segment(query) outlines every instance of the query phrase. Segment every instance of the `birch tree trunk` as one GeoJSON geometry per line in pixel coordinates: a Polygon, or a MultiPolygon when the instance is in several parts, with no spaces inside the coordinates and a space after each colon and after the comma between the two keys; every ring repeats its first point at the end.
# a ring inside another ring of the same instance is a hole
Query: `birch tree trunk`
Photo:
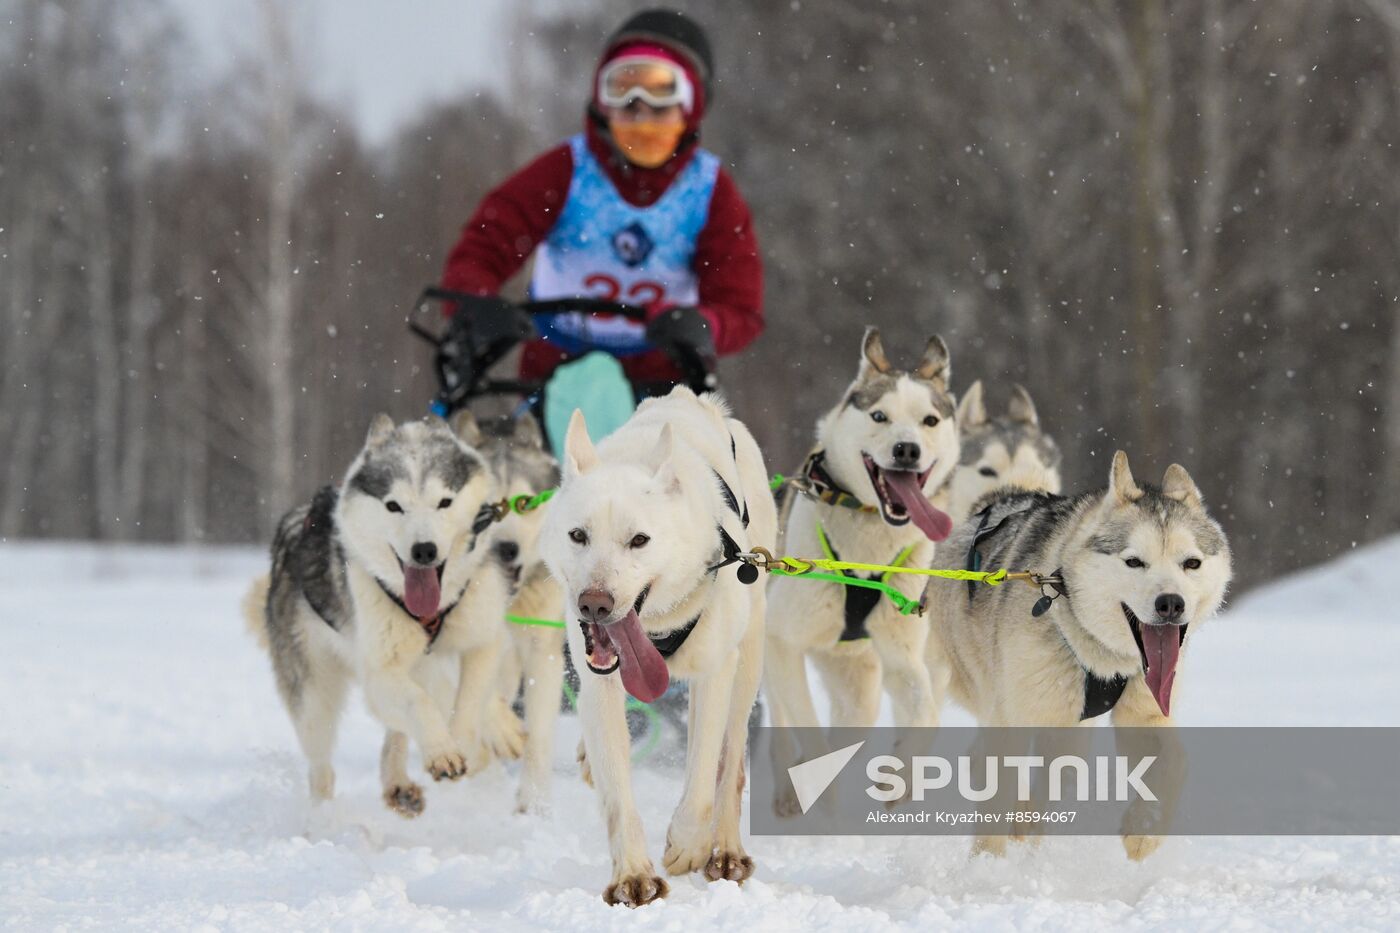
{"type": "Polygon", "coordinates": [[[263,351],[265,383],[269,405],[268,443],[266,453],[266,478],[260,527],[269,532],[277,515],[292,505],[295,492],[296,434],[296,387],[293,318],[296,299],[292,245],[293,213],[297,199],[296,120],[296,96],[299,91],[292,38],[286,14],[274,0],[262,0],[261,8],[269,55],[264,75],[267,188],[267,273],[263,306],[265,329],[263,351]]]}

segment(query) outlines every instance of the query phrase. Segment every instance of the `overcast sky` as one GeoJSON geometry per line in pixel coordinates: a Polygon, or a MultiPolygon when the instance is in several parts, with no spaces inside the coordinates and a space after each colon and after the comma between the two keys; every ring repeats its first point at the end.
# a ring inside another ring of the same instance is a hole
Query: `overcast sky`
{"type": "MultiPolygon", "coordinates": [[[[508,59],[508,23],[511,0],[286,0],[314,77],[318,94],[353,116],[372,142],[383,141],[396,127],[435,100],[466,88],[487,87],[502,90],[508,59]]],[[[256,41],[256,0],[167,0],[184,19],[197,51],[215,69],[227,63],[231,50],[252,47],[256,41]]]]}

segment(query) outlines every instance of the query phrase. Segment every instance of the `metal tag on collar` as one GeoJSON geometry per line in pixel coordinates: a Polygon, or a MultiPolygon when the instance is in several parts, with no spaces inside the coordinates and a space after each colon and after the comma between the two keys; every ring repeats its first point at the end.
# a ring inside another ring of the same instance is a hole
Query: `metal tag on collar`
{"type": "Polygon", "coordinates": [[[487,529],[494,523],[503,519],[510,509],[509,499],[494,503],[487,503],[481,506],[474,519],[472,526],[472,532],[479,535],[487,529]]]}
{"type": "Polygon", "coordinates": [[[751,585],[759,579],[759,569],[741,558],[744,553],[737,543],[721,525],[718,529],[720,539],[722,560],[706,570],[712,574],[731,564],[739,563],[736,573],[738,580],[745,585],[751,585]]]}
{"type": "Polygon", "coordinates": [[[1054,600],[1062,596],[1067,596],[1067,589],[1064,584],[1061,570],[1057,569],[1053,574],[1045,578],[1041,586],[1042,595],[1034,604],[1031,611],[1033,617],[1040,617],[1052,607],[1054,600]]]}

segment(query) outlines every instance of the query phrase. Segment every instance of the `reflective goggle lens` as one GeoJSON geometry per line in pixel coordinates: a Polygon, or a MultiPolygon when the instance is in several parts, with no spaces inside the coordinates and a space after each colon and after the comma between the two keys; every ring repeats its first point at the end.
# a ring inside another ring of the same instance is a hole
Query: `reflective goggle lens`
{"type": "Polygon", "coordinates": [[[600,76],[600,99],[608,106],[624,106],[639,99],[655,107],[663,107],[675,104],[689,104],[691,99],[690,85],[683,70],[673,63],[652,59],[622,59],[609,65],[600,76]]]}

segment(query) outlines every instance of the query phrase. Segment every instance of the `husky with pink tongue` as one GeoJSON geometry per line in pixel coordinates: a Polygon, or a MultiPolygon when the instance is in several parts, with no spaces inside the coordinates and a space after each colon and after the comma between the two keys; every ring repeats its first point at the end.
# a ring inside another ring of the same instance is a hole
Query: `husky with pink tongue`
{"type": "MultiPolygon", "coordinates": [[[[1200,490],[1185,469],[1175,463],[1166,469],[1160,487],[1135,481],[1124,451],[1114,455],[1107,488],[1070,497],[1006,488],[988,494],[972,506],[973,514],[953,531],[935,567],[1028,570],[1058,577],[1058,584],[1038,589],[1019,584],[967,587],[936,580],[930,581],[928,663],[939,700],[949,694],[987,726],[1071,727],[1109,714],[1115,727],[1168,726],[1179,699],[1178,675],[1186,640],[1219,611],[1232,575],[1231,553],[1223,531],[1206,510],[1200,490]]],[[[1140,860],[1155,850],[1160,837],[1133,830],[1134,809],[1129,809],[1123,841],[1129,857],[1140,860]]],[[[1166,746],[1171,730],[1119,734],[1119,744],[1149,733],[1166,746]]],[[[1005,846],[1006,836],[980,838],[978,848],[999,853],[1005,846]]],[[[1154,784],[1162,803],[1158,821],[1170,818],[1172,800],[1154,784]]],[[[1180,768],[1180,755],[1161,754],[1163,767],[1180,768]]]]}
{"type": "Polygon", "coordinates": [[[310,501],[283,516],[273,543],[271,573],[256,582],[244,604],[249,626],[268,649],[280,692],[308,761],[312,799],[329,799],[335,790],[331,760],[337,723],[351,683],[360,682],[370,710],[388,730],[380,759],[385,804],[406,818],[424,811],[424,791],[410,779],[406,765],[410,739],[420,752],[423,768],[434,780],[455,779],[484,767],[495,751],[494,719],[483,717],[506,636],[504,618],[512,583],[476,521],[483,505],[499,498],[498,482],[477,448],[481,436],[470,414],[463,412],[450,425],[439,418],[398,424],[382,413],[371,424],[364,445],[339,487],[324,486],[310,501]]]}
{"type": "MultiPolygon", "coordinates": [[[[926,567],[953,524],[949,516],[931,503],[928,495],[942,486],[960,460],[954,398],[949,391],[950,359],[944,340],[934,335],[909,369],[896,369],[887,355],[878,330],[870,326],[861,341],[858,372],[837,403],[817,424],[817,446],[790,485],[779,490],[783,500],[783,554],[804,557],[830,557],[869,564],[926,567]]],[[[891,696],[897,726],[933,725],[934,699],[923,659],[926,627],[917,615],[905,615],[876,589],[776,576],[770,582],[765,692],[774,725],[806,727],[822,725],[807,679],[807,659],[813,660],[831,700],[830,725],[869,726],[875,724],[884,688],[891,696]]],[[[895,574],[886,581],[914,602],[923,587],[920,577],[895,574]]],[[[774,803],[781,815],[798,813],[797,796],[787,787],[774,803]]],[[[823,749],[803,749],[802,760],[817,756],[823,749]]],[[[880,579],[881,573],[850,572],[852,576],[880,579]]]]}
{"type": "Polygon", "coordinates": [[[604,901],[635,907],[665,896],[669,887],[654,869],[631,790],[626,697],[653,702],[678,678],[689,681],[690,717],[684,790],[668,830],[663,866],[671,876],[699,872],[707,879],[745,881],[754,869],[739,836],[748,719],[757,694],[763,658],[764,587],[741,582],[737,554],[774,545],[776,517],[762,456],[751,435],[719,399],[678,387],[665,397],[644,401],[627,423],[594,447],[581,411],[573,414],[564,448],[562,485],[549,504],[537,546],[562,591],[570,652],[580,671],[579,712],[587,758],[608,831],[613,868],[604,901]]]}

